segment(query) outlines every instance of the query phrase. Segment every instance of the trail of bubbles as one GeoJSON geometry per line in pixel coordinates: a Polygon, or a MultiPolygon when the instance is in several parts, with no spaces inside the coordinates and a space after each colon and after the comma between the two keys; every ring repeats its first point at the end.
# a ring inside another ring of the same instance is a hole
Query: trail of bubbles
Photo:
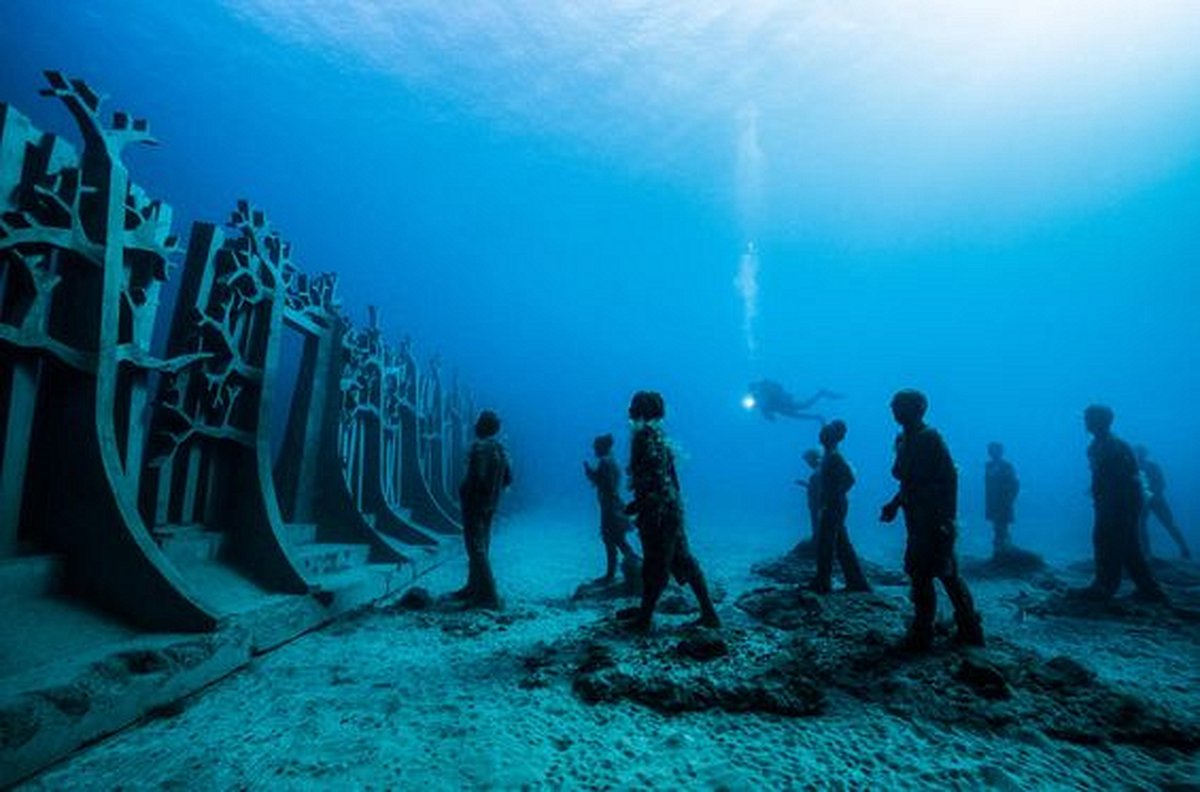
{"type": "Polygon", "coordinates": [[[743,332],[748,354],[751,359],[755,357],[757,350],[757,340],[755,330],[755,322],[758,312],[759,282],[758,284],[759,260],[754,243],[750,242],[740,258],[738,274],[733,283],[741,296],[743,305],[743,332]]]}
{"type": "MultiPolygon", "coordinates": [[[[745,105],[737,115],[736,153],[736,200],[740,223],[744,234],[751,239],[760,213],[765,165],[765,158],[759,139],[757,106],[752,102],[745,105]]],[[[759,280],[759,260],[755,244],[751,241],[747,245],[739,261],[738,275],[733,282],[743,302],[743,331],[748,357],[753,362],[757,352],[757,341],[755,326],[758,310],[759,280]]]]}

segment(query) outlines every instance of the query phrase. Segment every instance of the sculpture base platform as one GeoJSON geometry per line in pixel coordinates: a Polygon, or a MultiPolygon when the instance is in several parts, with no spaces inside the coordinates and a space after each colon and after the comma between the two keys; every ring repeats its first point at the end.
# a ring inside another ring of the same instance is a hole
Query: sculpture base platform
{"type": "Polygon", "coordinates": [[[264,593],[226,568],[213,564],[207,571],[223,593],[224,615],[216,632],[199,634],[142,633],[75,600],[54,593],[54,561],[46,557],[32,557],[0,563],[0,575],[24,584],[1,587],[0,616],[6,626],[6,639],[0,647],[0,789],[30,776],[85,745],[146,718],[170,713],[181,700],[248,664],[252,658],[366,606],[401,594],[425,569],[372,564],[323,576],[316,592],[302,596],[264,593]]]}

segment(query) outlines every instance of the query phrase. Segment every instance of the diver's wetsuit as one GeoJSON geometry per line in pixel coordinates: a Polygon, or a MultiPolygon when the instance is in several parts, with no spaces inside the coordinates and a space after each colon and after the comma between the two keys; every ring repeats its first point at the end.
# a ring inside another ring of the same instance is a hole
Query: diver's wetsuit
{"type": "Polygon", "coordinates": [[[1166,481],[1160,465],[1149,459],[1143,459],[1139,465],[1146,478],[1148,497],[1140,516],[1139,529],[1139,537],[1143,552],[1148,559],[1151,555],[1148,528],[1150,515],[1155,516],[1178,546],[1181,554],[1185,559],[1191,557],[1190,550],[1180,528],[1175,521],[1172,511],[1165,497],[1166,481]]]}
{"type": "Polygon", "coordinates": [[[988,462],[985,469],[985,519],[993,524],[994,534],[993,556],[999,556],[1011,549],[1011,540],[1010,527],[1014,520],[1014,503],[1020,486],[1013,465],[1005,459],[993,459],[988,462]]]}
{"type": "Polygon", "coordinates": [[[638,617],[639,627],[648,628],[658,600],[673,575],[680,584],[690,585],[700,605],[702,621],[714,626],[720,623],[710,599],[702,570],[690,551],[684,526],[684,515],[678,479],[672,454],[660,424],[652,421],[639,424],[632,437],[629,471],[633,499],[625,510],[635,516],[643,551],[643,593],[638,617]]]}
{"type": "Polygon", "coordinates": [[[1129,445],[1109,432],[1095,437],[1087,451],[1092,477],[1092,492],[1095,517],[1093,535],[1095,562],[1095,579],[1086,591],[1089,595],[1104,599],[1112,597],[1120,586],[1123,568],[1127,571],[1141,597],[1158,601],[1164,596],[1152,573],[1141,546],[1138,532],[1144,497],[1135,456],[1129,445]]]}
{"type": "Polygon", "coordinates": [[[625,560],[636,560],[638,556],[629,544],[626,535],[629,529],[629,525],[619,491],[621,480],[620,468],[611,455],[606,453],[599,457],[595,468],[585,467],[585,472],[589,480],[596,488],[599,503],[601,523],[600,530],[606,553],[606,567],[605,580],[611,580],[616,576],[618,551],[625,560]]]}
{"type": "Polygon", "coordinates": [[[476,440],[469,449],[468,470],[459,490],[463,521],[465,547],[468,558],[468,581],[461,594],[471,605],[488,608],[499,607],[499,598],[489,558],[492,521],[502,490],[512,483],[512,475],[506,451],[501,443],[493,438],[476,440]]]}
{"type": "Polygon", "coordinates": [[[934,581],[940,580],[952,605],[960,639],[968,643],[983,643],[981,621],[966,583],[959,575],[955,554],[957,495],[957,471],[943,439],[936,430],[921,422],[898,435],[892,474],[900,483],[899,504],[904,512],[907,534],[907,542],[904,563],[906,574],[910,577],[914,616],[910,632],[910,641],[920,647],[931,642],[936,612],[936,593],[934,581]]]}
{"type": "Polygon", "coordinates": [[[750,390],[757,407],[765,419],[773,422],[778,415],[799,420],[814,420],[824,424],[825,418],[819,414],[805,412],[822,398],[835,396],[823,390],[800,402],[777,382],[768,379],[764,379],[751,384],[750,390]]]}
{"type": "Polygon", "coordinates": [[[870,587],[863,573],[859,560],[849,539],[845,523],[848,512],[848,493],[855,483],[853,472],[837,449],[824,452],[819,472],[820,514],[817,535],[817,571],[811,587],[820,593],[829,592],[832,584],[832,568],[835,551],[848,589],[854,591],[869,591],[870,587]]]}

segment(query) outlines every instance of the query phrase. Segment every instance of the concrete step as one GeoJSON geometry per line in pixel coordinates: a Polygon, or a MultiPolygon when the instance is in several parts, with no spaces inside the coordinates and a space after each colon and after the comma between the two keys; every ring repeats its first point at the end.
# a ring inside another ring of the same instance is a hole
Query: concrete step
{"type": "Polygon", "coordinates": [[[332,543],[312,543],[294,548],[293,552],[300,564],[302,573],[307,577],[315,577],[363,566],[367,563],[370,550],[369,545],[332,543]]]}
{"type": "Polygon", "coordinates": [[[395,564],[369,564],[355,568],[316,576],[317,590],[317,599],[334,612],[348,612],[364,606],[372,602],[392,596],[411,583],[411,576],[395,564]]]}
{"type": "Polygon", "coordinates": [[[182,564],[197,561],[210,561],[218,559],[225,537],[221,532],[205,530],[203,526],[193,525],[157,527],[154,532],[165,555],[175,563],[182,564]]]}
{"type": "MultiPolygon", "coordinates": [[[[251,662],[254,657],[346,614],[402,592],[434,564],[366,564],[367,546],[334,544],[333,559],[358,558],[359,566],[313,577],[314,595],[290,595],[259,592],[230,568],[215,562],[199,563],[183,572],[203,590],[241,591],[220,604],[226,611],[215,633],[179,635],[142,633],[82,604],[48,595],[0,601],[0,623],[5,624],[4,636],[20,636],[19,646],[6,646],[0,637],[0,788],[4,790],[75,751],[197,691],[251,662]],[[5,735],[3,719],[15,716],[17,731],[5,735]]],[[[38,588],[52,577],[58,561],[51,556],[32,556],[0,561],[0,592],[9,574],[28,588],[38,588]]],[[[315,544],[302,552],[328,556],[328,546],[315,544]]]]}
{"type": "Polygon", "coordinates": [[[30,555],[7,558],[0,560],[0,596],[7,598],[38,596],[52,593],[58,590],[60,584],[61,568],[61,558],[53,555],[30,555]]]}
{"type": "Polygon", "coordinates": [[[285,527],[287,538],[291,546],[295,547],[310,544],[316,541],[316,536],[317,528],[316,524],[304,523],[287,523],[285,527]]]}

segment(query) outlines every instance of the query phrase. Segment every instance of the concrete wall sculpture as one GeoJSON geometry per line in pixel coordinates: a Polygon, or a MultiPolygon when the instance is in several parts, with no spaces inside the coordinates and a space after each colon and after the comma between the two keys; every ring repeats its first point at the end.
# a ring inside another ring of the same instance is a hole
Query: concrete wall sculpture
{"type": "Polygon", "coordinates": [[[47,71],[45,95],[58,99],[75,119],[83,149],[40,131],[13,107],[0,103],[0,623],[0,787],[13,783],[75,749],[223,676],[260,653],[349,610],[395,592],[462,544],[453,492],[464,462],[470,401],[458,387],[444,392],[436,363],[421,368],[407,339],[397,348],[385,343],[373,308],[367,327],[355,328],[338,307],[336,275],[306,273],[293,261],[290,245],[256,206],[240,201],[226,224],[194,223],[176,284],[167,280],[181,252],[169,208],[132,183],[121,156],[128,145],[153,145],[147,123],[120,111],[102,120],[100,96],[83,81],[47,71]],[[163,287],[178,286],[167,339],[153,338],[163,287]]]}

